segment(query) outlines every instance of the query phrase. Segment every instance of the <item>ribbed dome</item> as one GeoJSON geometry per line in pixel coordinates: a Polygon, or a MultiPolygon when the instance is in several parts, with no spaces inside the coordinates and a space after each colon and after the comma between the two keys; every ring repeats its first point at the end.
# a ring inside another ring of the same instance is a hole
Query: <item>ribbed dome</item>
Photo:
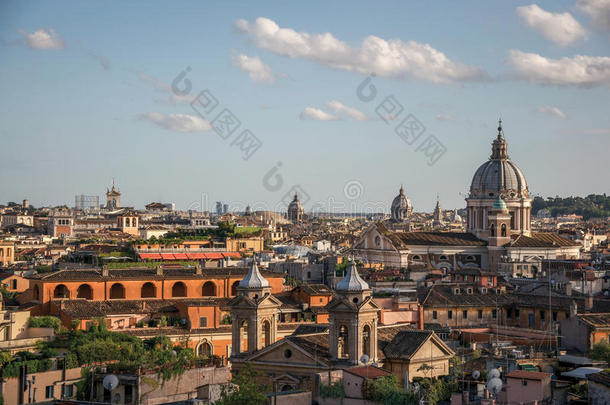
{"type": "Polygon", "coordinates": [[[391,216],[393,220],[403,220],[407,218],[411,214],[412,210],[412,205],[410,199],[406,196],[404,192],[404,188],[401,186],[399,193],[394,199],[391,206],[391,216]]]}
{"type": "Polygon", "coordinates": [[[498,128],[498,136],[494,141],[492,147],[492,153],[490,160],[481,165],[475,173],[471,184],[470,193],[470,197],[479,197],[484,198],[497,197],[501,195],[506,198],[528,197],[529,194],[527,182],[523,173],[519,167],[509,159],[507,152],[507,145],[504,139],[501,124],[498,128]]]}
{"type": "Polygon", "coordinates": [[[287,212],[288,216],[288,219],[292,221],[299,221],[304,212],[304,209],[302,203],[299,199],[297,194],[295,193],[293,200],[289,203],[287,212]]]}
{"type": "Polygon", "coordinates": [[[338,283],[336,287],[336,291],[351,292],[361,292],[370,289],[369,285],[359,276],[356,265],[354,261],[350,261],[348,267],[346,276],[338,283]]]}
{"type": "Polygon", "coordinates": [[[262,288],[270,286],[269,282],[261,275],[256,264],[256,259],[254,258],[249,271],[245,277],[238,283],[238,288],[262,288]]]}
{"type": "Polygon", "coordinates": [[[492,207],[493,210],[504,211],[505,211],[508,209],[506,204],[502,198],[500,197],[498,197],[496,201],[494,203],[492,207]]]}

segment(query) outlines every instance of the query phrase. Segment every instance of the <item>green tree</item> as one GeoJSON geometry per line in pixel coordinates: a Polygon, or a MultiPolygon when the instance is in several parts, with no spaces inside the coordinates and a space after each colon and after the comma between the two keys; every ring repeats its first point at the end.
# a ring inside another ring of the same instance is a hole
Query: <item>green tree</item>
{"type": "Polygon", "coordinates": [[[263,392],[260,385],[255,381],[259,374],[252,369],[250,365],[247,365],[240,370],[238,374],[233,376],[232,380],[233,386],[225,388],[223,388],[220,399],[214,403],[216,405],[263,405],[267,403],[267,399],[263,392]]]}
{"type": "Polygon", "coordinates": [[[610,362],[610,343],[603,341],[595,344],[589,352],[589,357],[592,359],[601,361],[610,362]]]}

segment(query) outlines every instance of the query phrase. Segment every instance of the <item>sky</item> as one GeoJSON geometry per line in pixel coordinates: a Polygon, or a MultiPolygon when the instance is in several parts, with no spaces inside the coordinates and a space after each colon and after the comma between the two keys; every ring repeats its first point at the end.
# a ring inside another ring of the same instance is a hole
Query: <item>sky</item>
{"type": "Polygon", "coordinates": [[[0,9],[0,203],[28,199],[34,206],[66,204],[73,207],[76,194],[102,195],[114,179],[122,193],[122,204],[140,208],[153,201],[172,202],[180,209],[213,209],[216,201],[228,202],[232,208],[279,209],[297,191],[308,210],[359,211],[388,210],[402,183],[416,211],[432,211],[438,195],[444,209],[463,208],[474,170],[488,159],[500,116],[510,157],[525,173],[531,194],[546,197],[610,192],[610,102],[610,4],[607,0],[537,1],[463,1],[423,2],[314,2],[2,1],[0,9]]]}

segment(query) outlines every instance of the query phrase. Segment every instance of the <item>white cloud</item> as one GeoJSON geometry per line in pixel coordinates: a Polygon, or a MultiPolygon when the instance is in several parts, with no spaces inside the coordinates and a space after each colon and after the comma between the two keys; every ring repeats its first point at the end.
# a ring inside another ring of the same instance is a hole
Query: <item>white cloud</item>
{"type": "Polygon", "coordinates": [[[572,57],[566,57],[559,59],[550,59],[534,53],[527,53],[517,50],[510,50],[507,63],[511,65],[520,79],[541,84],[568,85],[577,85],[585,87],[591,87],[607,83],[610,83],[610,57],[594,57],[579,55],[572,57]]]}
{"type": "Polygon", "coordinates": [[[329,121],[334,121],[340,119],[336,116],[328,113],[322,110],[312,107],[308,107],[300,114],[300,118],[303,120],[329,121]]]}
{"type": "Polygon", "coordinates": [[[545,10],[534,4],[526,6],[517,7],[516,11],[520,18],[524,21],[526,25],[540,33],[543,37],[560,45],[568,45],[579,39],[586,39],[586,31],[580,23],[568,12],[562,13],[553,13],[545,10]]]}
{"type": "Polygon", "coordinates": [[[592,19],[593,26],[601,30],[610,31],[610,0],[577,0],[577,8],[587,15],[592,19]]]}
{"type": "Polygon", "coordinates": [[[191,94],[182,95],[174,93],[170,85],[166,83],[160,81],[156,78],[152,76],[142,73],[138,77],[153,88],[159,91],[168,95],[168,100],[162,100],[162,103],[165,104],[175,105],[179,103],[192,103],[194,96],[191,94]]]}
{"type": "Polygon", "coordinates": [[[356,109],[347,106],[335,100],[333,100],[326,103],[327,108],[331,109],[334,113],[343,114],[355,120],[360,121],[366,121],[370,118],[366,114],[356,109]]]}
{"type": "Polygon", "coordinates": [[[482,68],[453,62],[443,53],[426,44],[411,41],[405,42],[399,39],[386,40],[372,35],[365,38],[358,47],[352,47],[328,33],[318,34],[310,34],[306,32],[298,32],[290,28],[280,28],[274,21],[259,16],[253,24],[245,20],[239,20],[234,24],[238,30],[246,34],[259,47],[285,57],[306,59],[327,66],[368,75],[373,72],[380,76],[398,78],[411,77],[436,83],[447,83],[471,80],[487,80],[488,76],[482,68]]]}
{"type": "Polygon", "coordinates": [[[260,57],[250,57],[243,54],[239,54],[232,57],[233,65],[246,72],[252,81],[259,82],[272,83],[275,79],[271,69],[268,65],[261,61],[260,57]]]}
{"type": "Polygon", "coordinates": [[[199,117],[185,114],[164,114],[157,112],[152,112],[147,114],[142,115],[141,119],[148,121],[158,126],[171,131],[184,132],[199,132],[212,130],[209,122],[199,117]]]}
{"type": "Polygon", "coordinates": [[[550,114],[556,116],[560,118],[565,119],[567,118],[567,115],[560,109],[556,106],[542,105],[536,109],[536,112],[543,114],[550,114]]]}
{"type": "Polygon", "coordinates": [[[33,33],[29,33],[22,30],[18,31],[24,36],[26,45],[34,49],[63,49],[64,45],[63,41],[55,31],[51,28],[47,30],[43,28],[40,28],[33,33]]]}

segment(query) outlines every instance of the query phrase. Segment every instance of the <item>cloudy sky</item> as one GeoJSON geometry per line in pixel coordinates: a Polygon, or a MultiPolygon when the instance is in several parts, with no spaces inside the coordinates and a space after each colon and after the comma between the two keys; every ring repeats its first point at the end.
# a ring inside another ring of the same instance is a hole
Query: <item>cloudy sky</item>
{"type": "Polygon", "coordinates": [[[34,204],[74,204],[74,194],[101,195],[114,177],[122,190],[124,204],[140,207],[151,201],[175,202],[178,208],[212,208],[215,201],[272,208],[296,190],[308,201],[306,208],[327,205],[343,210],[387,206],[403,184],[417,211],[432,211],[438,192],[443,208],[461,208],[475,169],[488,158],[500,116],[512,159],[523,169],[533,195],[562,196],[609,192],[610,107],[610,2],[606,0],[531,2],[515,1],[377,2],[279,2],[79,2],[3,1],[0,5],[0,191],[0,203],[28,198],[34,204]]]}

